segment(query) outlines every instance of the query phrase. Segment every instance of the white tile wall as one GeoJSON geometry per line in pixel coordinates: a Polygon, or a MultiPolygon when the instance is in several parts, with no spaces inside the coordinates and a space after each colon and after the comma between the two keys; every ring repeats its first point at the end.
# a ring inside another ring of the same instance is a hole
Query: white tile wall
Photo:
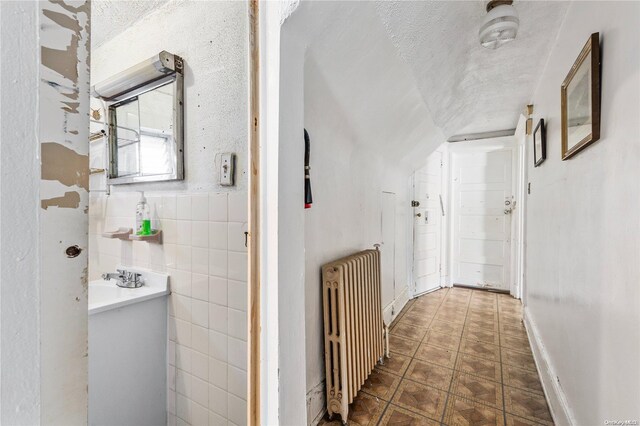
{"type": "Polygon", "coordinates": [[[168,389],[168,425],[246,425],[247,361],[247,257],[244,234],[247,230],[247,192],[226,193],[162,194],[146,194],[152,214],[152,226],[163,231],[163,245],[106,239],[101,237],[101,232],[121,227],[134,227],[135,206],[139,198],[139,193],[114,193],[108,197],[101,195],[92,196],[90,207],[90,224],[89,271],[90,279],[98,279],[103,272],[113,271],[117,265],[145,267],[169,273],[172,292],[169,300],[168,389]]]}

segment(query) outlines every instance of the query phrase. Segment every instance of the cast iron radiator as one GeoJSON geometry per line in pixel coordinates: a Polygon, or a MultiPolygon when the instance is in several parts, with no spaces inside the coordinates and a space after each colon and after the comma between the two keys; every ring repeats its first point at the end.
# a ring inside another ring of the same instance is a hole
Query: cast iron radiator
{"type": "Polygon", "coordinates": [[[384,356],[384,327],[381,304],[380,250],[363,251],[327,264],[322,267],[323,293],[324,329],[327,405],[328,415],[339,413],[343,422],[347,421],[348,407],[379,360],[384,356]]]}

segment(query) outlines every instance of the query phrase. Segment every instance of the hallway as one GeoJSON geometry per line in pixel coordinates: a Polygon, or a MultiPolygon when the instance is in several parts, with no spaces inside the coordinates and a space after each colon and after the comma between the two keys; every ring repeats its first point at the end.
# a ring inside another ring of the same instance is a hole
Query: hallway
{"type": "Polygon", "coordinates": [[[390,336],[391,358],[373,372],[351,407],[348,424],[367,425],[505,425],[552,424],[525,330],[521,321],[522,310],[520,301],[507,295],[459,288],[437,290],[409,302],[392,325],[390,336]]]}

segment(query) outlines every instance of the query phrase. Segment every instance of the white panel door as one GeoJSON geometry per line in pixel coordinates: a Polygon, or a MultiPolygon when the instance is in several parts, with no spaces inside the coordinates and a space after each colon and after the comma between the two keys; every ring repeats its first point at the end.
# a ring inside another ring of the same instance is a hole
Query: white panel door
{"type": "Polygon", "coordinates": [[[388,192],[382,192],[382,204],[381,227],[382,243],[380,248],[381,252],[381,274],[382,278],[381,287],[381,293],[382,307],[385,308],[394,301],[395,287],[395,208],[395,194],[388,192]]]}
{"type": "Polygon", "coordinates": [[[419,206],[414,208],[414,269],[413,273],[414,281],[414,296],[418,295],[437,288],[441,286],[441,254],[442,218],[441,191],[442,187],[441,170],[441,152],[435,152],[428,157],[427,165],[414,174],[414,200],[419,202],[419,206]]]}
{"type": "Polygon", "coordinates": [[[513,206],[512,173],[512,150],[497,150],[486,152],[477,151],[466,153],[452,153],[453,233],[452,283],[457,284],[509,290],[511,222],[511,211],[513,206]]]}

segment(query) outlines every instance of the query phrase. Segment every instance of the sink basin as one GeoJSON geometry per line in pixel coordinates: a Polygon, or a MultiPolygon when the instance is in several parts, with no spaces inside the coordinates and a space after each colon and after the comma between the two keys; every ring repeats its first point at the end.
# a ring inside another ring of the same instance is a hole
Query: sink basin
{"type": "Polygon", "coordinates": [[[140,268],[119,267],[118,269],[125,269],[129,271],[138,272],[142,274],[145,280],[144,285],[138,288],[126,288],[118,287],[115,280],[97,280],[89,282],[88,310],[90,315],[121,307],[166,295],[169,293],[168,280],[168,275],[140,268]]]}

